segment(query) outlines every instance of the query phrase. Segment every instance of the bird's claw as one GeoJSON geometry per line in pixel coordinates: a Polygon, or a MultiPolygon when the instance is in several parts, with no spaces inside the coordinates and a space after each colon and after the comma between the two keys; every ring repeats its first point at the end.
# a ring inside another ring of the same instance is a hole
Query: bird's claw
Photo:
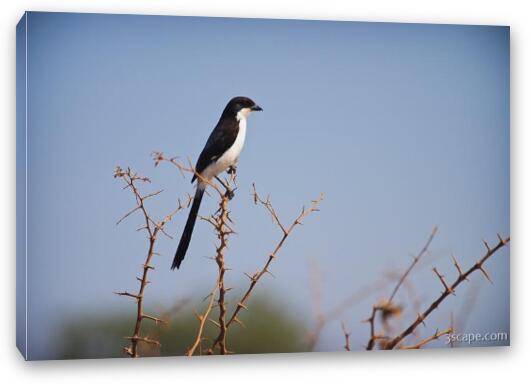
{"type": "Polygon", "coordinates": [[[230,166],[227,170],[227,174],[232,175],[234,175],[236,172],[236,166],[230,166]]]}
{"type": "Polygon", "coordinates": [[[231,201],[234,196],[234,190],[227,188],[225,193],[225,197],[229,199],[229,201],[230,199],[231,201]]]}

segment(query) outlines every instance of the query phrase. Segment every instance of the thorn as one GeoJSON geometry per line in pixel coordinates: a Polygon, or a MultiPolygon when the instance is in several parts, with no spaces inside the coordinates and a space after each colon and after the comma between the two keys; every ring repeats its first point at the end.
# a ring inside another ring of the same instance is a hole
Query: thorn
{"type": "Polygon", "coordinates": [[[220,327],[220,324],[214,320],[209,318],[208,320],[214,324],[215,325],[217,326],[215,327],[220,327]]]}
{"type": "Polygon", "coordinates": [[[265,272],[272,276],[274,278],[275,278],[277,277],[273,274],[267,269],[265,269],[265,272]]]}
{"type": "Polygon", "coordinates": [[[486,248],[489,253],[491,252],[491,249],[486,240],[482,239],[484,240],[482,240],[486,248]]]}
{"type": "Polygon", "coordinates": [[[126,296],[134,298],[137,300],[139,299],[139,296],[134,294],[128,293],[130,292],[124,291],[126,292],[114,292],[114,294],[121,296],[126,296]]]}
{"type": "Polygon", "coordinates": [[[426,327],[426,324],[425,324],[423,315],[421,315],[420,312],[417,316],[417,320],[421,323],[426,327]]]}
{"type": "Polygon", "coordinates": [[[508,243],[509,239],[510,238],[506,239],[503,239],[500,234],[497,234],[499,241],[500,244],[505,246],[508,243]]]}
{"type": "Polygon", "coordinates": [[[244,328],[245,328],[245,324],[240,320],[236,317],[234,317],[233,321],[237,322],[236,323],[244,328]]]}
{"type": "Polygon", "coordinates": [[[212,293],[210,293],[202,299],[202,303],[203,302],[211,296],[212,296],[212,293]]]}
{"type": "Polygon", "coordinates": [[[193,312],[194,314],[198,320],[199,321],[201,322],[203,317],[203,316],[198,313],[194,310],[193,312]]]}
{"type": "Polygon", "coordinates": [[[481,264],[478,263],[476,264],[478,268],[484,275],[491,284],[493,284],[493,283],[489,275],[486,270],[485,270],[481,264]]]}
{"type": "Polygon", "coordinates": [[[440,274],[436,268],[434,266],[433,271],[437,276],[443,285],[446,293],[453,293],[453,289],[447,285],[447,284],[444,278],[444,275],[440,274]]]}
{"type": "Polygon", "coordinates": [[[454,265],[458,272],[459,273],[459,277],[463,276],[463,274],[462,270],[459,265],[456,259],[452,253],[452,256],[451,256],[453,260],[454,265]]]}

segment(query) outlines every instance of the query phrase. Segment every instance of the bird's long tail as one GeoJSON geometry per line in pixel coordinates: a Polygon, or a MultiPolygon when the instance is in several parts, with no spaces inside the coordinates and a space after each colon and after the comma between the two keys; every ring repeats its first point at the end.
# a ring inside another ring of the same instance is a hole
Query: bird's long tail
{"type": "Polygon", "coordinates": [[[204,192],[204,187],[198,184],[191,209],[183,232],[177,249],[175,255],[171,268],[172,270],[176,268],[178,269],[186,254],[189,245],[201,202],[204,192]]]}

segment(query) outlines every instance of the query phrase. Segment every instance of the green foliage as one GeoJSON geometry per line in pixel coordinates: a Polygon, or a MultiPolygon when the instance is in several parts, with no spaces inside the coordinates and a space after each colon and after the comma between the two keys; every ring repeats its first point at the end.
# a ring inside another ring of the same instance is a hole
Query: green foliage
{"type": "MultiPolygon", "coordinates": [[[[230,351],[237,354],[295,352],[305,351],[305,329],[300,319],[296,319],[287,314],[291,312],[280,303],[262,296],[251,300],[248,311],[244,311],[240,317],[245,326],[233,324],[228,332],[227,344],[230,351]]],[[[58,359],[125,357],[121,349],[129,343],[124,337],[131,335],[134,325],[134,315],[133,310],[129,314],[117,313],[99,317],[84,317],[69,323],[64,328],[59,340],[63,341],[58,346],[58,359]]],[[[151,346],[142,345],[140,352],[142,356],[166,356],[183,355],[196,336],[198,321],[194,314],[192,305],[188,305],[172,318],[167,325],[156,325],[148,320],[143,321],[143,335],[158,339],[162,345],[160,348],[151,346]]],[[[214,323],[208,322],[205,327],[203,346],[203,353],[209,348],[218,331],[214,323]]],[[[216,320],[217,312],[215,307],[209,318],[216,320]]],[[[201,311],[202,307],[196,309],[201,311]]]]}

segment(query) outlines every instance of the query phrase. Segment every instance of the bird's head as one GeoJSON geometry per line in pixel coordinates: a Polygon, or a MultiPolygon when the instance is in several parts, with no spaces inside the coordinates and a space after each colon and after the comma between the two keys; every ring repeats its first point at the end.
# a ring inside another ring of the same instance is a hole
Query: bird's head
{"type": "Polygon", "coordinates": [[[252,112],[258,111],[262,111],[262,108],[258,105],[251,99],[247,97],[239,96],[231,99],[225,108],[223,113],[224,115],[228,114],[237,117],[242,117],[247,118],[250,114],[252,112]]]}

